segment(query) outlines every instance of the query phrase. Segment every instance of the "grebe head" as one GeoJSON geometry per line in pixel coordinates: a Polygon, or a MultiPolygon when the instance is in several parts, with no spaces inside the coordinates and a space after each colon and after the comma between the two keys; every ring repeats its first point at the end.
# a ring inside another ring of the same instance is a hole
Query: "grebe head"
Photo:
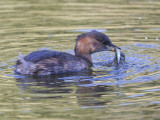
{"type": "Polygon", "coordinates": [[[117,48],[120,49],[120,48],[112,44],[112,43],[108,36],[103,33],[99,32],[95,30],[90,31],[92,32],[84,33],[78,36],[76,40],[75,51],[75,55],[78,56],[85,58],[86,58],[91,62],[92,62],[91,58],[91,54],[96,52],[105,51],[112,51],[114,52],[116,47],[117,48]]]}

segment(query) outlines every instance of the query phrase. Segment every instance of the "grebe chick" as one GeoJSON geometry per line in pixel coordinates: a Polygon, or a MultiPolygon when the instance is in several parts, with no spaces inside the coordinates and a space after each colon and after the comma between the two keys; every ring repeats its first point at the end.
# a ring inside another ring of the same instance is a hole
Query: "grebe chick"
{"type": "Polygon", "coordinates": [[[68,53],[55,51],[47,50],[41,50],[33,52],[29,54],[18,59],[15,66],[16,67],[15,72],[16,73],[26,75],[46,75],[57,74],[73,72],[77,72],[85,69],[89,69],[92,65],[92,63],[91,54],[96,52],[105,51],[111,51],[115,52],[115,48],[121,49],[120,48],[112,44],[112,43],[108,37],[108,36],[103,33],[102,33],[95,30],[92,31],[87,33],[83,33],[83,34],[77,36],[76,43],[74,51],[75,51],[75,56],[68,53]]]}

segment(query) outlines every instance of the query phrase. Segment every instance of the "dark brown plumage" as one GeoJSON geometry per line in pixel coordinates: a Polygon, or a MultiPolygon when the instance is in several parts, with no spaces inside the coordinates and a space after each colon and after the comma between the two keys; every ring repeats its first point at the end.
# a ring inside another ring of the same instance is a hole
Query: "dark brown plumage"
{"type": "Polygon", "coordinates": [[[72,72],[77,72],[86,69],[90,68],[92,65],[92,63],[91,54],[97,52],[111,50],[109,51],[114,51],[114,48],[116,48],[116,46],[112,44],[112,43],[108,37],[108,36],[103,33],[93,30],[93,31],[87,33],[83,33],[83,34],[77,36],[75,48],[75,56],[65,52],[61,52],[48,50],[42,50],[33,52],[25,56],[21,57],[17,60],[16,65],[15,73],[17,73],[27,75],[45,75],[58,74],[72,72]]]}

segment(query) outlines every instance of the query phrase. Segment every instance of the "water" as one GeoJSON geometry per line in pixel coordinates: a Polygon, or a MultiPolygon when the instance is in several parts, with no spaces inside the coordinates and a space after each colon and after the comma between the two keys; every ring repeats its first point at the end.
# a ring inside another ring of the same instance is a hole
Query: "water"
{"type": "Polygon", "coordinates": [[[96,120],[100,119],[104,120],[108,119],[115,120],[152,120],[160,120],[160,102],[160,40],[159,42],[160,35],[159,12],[160,0],[102,0],[70,0],[72,1],[64,0],[0,0],[1,5],[0,12],[1,17],[0,22],[0,97],[0,119],[7,120],[27,119],[40,120],[46,120],[50,119],[57,120],[96,120]],[[49,49],[63,51],[73,54],[76,36],[84,32],[88,32],[94,29],[106,33],[115,45],[121,47],[122,51],[126,56],[126,62],[116,66],[107,64],[114,59],[114,53],[108,52],[104,52],[93,54],[92,57],[94,64],[93,71],[89,71],[84,73],[57,75],[40,78],[14,75],[13,71],[15,62],[19,53],[24,55],[39,49],[49,49]]]}

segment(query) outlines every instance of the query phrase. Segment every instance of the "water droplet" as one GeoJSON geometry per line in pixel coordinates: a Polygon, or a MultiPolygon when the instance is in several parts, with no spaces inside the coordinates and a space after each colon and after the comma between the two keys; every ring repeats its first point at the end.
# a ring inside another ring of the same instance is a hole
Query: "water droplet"
{"type": "Polygon", "coordinates": [[[145,36],[145,39],[147,39],[149,38],[145,36]]]}
{"type": "Polygon", "coordinates": [[[143,18],[140,17],[137,19],[141,20],[143,18]]]}
{"type": "Polygon", "coordinates": [[[50,33],[49,37],[53,37],[55,35],[51,34],[50,33]]]}
{"type": "Polygon", "coordinates": [[[156,37],[156,41],[159,41],[159,39],[160,38],[156,37]]]}

